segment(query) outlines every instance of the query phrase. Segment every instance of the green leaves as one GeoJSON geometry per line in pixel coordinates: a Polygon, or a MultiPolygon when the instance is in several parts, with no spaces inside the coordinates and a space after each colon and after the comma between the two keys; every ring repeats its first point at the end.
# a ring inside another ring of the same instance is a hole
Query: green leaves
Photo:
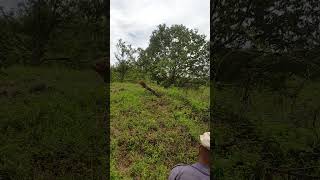
{"type": "Polygon", "coordinates": [[[149,45],[139,59],[139,61],[143,61],[142,66],[150,72],[151,78],[159,83],[164,84],[167,86],[173,85],[178,85],[179,80],[184,80],[179,83],[185,83],[191,80],[204,78],[205,80],[209,75],[209,47],[204,35],[200,35],[197,30],[188,29],[188,28],[182,25],[173,25],[168,28],[165,24],[161,24],[151,35],[149,45]]]}
{"type": "Polygon", "coordinates": [[[116,67],[116,71],[118,71],[120,76],[120,81],[123,81],[128,71],[132,66],[135,61],[135,55],[137,51],[135,48],[134,50],[130,44],[128,44],[121,39],[119,39],[117,45],[116,44],[117,52],[115,53],[115,57],[118,62],[117,61],[116,67]]]}
{"type": "Polygon", "coordinates": [[[248,47],[255,48],[259,50],[270,50],[280,52],[284,52],[291,49],[302,48],[311,49],[318,46],[320,37],[318,31],[318,25],[320,20],[318,10],[320,5],[315,1],[308,1],[308,3],[298,0],[287,1],[283,0],[258,1],[250,0],[231,0],[227,1],[212,1],[211,20],[211,33],[212,51],[219,51],[225,48],[243,48],[248,47]]]}

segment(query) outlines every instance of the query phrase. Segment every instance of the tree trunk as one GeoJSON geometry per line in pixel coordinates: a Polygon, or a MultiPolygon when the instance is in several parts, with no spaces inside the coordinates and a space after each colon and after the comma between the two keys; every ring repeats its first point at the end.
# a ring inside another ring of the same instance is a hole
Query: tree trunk
{"type": "Polygon", "coordinates": [[[169,77],[167,82],[164,87],[167,88],[174,84],[175,84],[176,78],[176,71],[174,68],[173,70],[169,77]]]}

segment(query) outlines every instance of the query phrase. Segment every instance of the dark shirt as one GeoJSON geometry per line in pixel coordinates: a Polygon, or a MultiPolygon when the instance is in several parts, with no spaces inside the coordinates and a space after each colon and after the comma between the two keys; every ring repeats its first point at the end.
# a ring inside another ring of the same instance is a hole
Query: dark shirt
{"type": "Polygon", "coordinates": [[[178,165],[172,169],[169,177],[168,180],[209,180],[210,178],[210,169],[207,167],[199,163],[194,163],[196,164],[188,165],[181,165],[183,164],[178,165]]]}

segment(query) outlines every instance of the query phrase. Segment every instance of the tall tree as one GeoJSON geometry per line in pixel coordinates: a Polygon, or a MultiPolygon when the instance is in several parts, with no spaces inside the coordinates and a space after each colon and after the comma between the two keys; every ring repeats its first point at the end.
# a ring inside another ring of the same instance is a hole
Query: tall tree
{"type": "Polygon", "coordinates": [[[151,78],[159,83],[161,83],[168,87],[174,84],[186,83],[186,82],[194,80],[207,79],[209,76],[209,45],[205,38],[205,35],[199,34],[197,30],[189,29],[182,25],[175,25],[168,27],[164,24],[162,24],[152,33],[149,45],[143,53],[143,54],[138,61],[143,61],[144,66],[147,66],[143,69],[147,69],[151,75],[151,78]]]}
{"type": "Polygon", "coordinates": [[[23,50],[25,55],[29,57],[30,61],[29,63],[35,64],[39,64],[43,59],[47,50],[47,46],[50,40],[52,33],[57,29],[59,25],[67,21],[73,15],[74,5],[74,1],[72,0],[65,1],[51,0],[28,0],[19,4],[18,9],[15,16],[12,16],[13,22],[8,26],[11,27],[15,24],[14,32],[11,35],[13,40],[17,41],[16,46],[23,50]]]}
{"type": "Polygon", "coordinates": [[[18,8],[12,14],[0,8],[0,24],[4,27],[0,29],[1,34],[6,35],[0,37],[1,47],[2,51],[0,54],[2,60],[5,64],[9,64],[22,62],[26,64],[32,64],[36,65],[48,60],[60,60],[70,62],[75,66],[83,65],[90,60],[95,59],[105,54],[106,45],[105,41],[107,36],[106,19],[104,15],[105,7],[102,0],[92,0],[88,1],[68,0],[64,1],[52,0],[26,0],[19,4],[18,8]]]}
{"type": "Polygon", "coordinates": [[[117,52],[115,53],[115,57],[117,61],[116,66],[116,71],[119,73],[121,82],[124,81],[126,75],[130,67],[135,60],[135,56],[136,50],[129,44],[128,44],[121,39],[119,39],[117,45],[116,44],[117,52]]]}

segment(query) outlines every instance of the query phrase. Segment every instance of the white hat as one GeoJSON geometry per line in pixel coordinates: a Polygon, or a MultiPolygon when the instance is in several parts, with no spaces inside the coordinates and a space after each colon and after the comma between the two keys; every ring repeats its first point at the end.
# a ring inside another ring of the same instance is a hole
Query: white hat
{"type": "Polygon", "coordinates": [[[209,151],[210,149],[210,132],[206,132],[202,135],[200,135],[200,141],[201,145],[208,149],[209,151]]]}

